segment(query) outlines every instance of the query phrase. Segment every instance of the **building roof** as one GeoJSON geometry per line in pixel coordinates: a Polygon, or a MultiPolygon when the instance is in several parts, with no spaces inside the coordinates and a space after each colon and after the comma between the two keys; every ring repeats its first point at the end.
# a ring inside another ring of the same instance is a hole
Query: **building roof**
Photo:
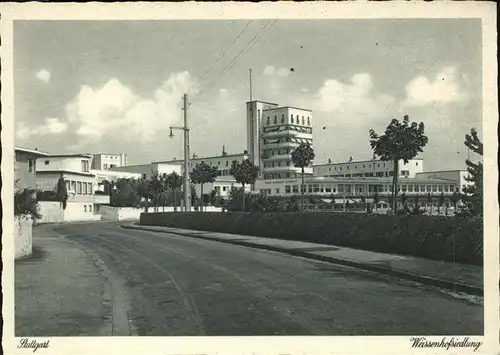
{"type": "Polygon", "coordinates": [[[80,175],[87,176],[91,177],[96,175],[95,174],[88,172],[81,172],[66,170],[37,170],[36,172],[37,176],[39,174],[51,173],[56,174],[60,174],[62,173],[80,175]]]}
{"type": "Polygon", "coordinates": [[[250,101],[247,101],[246,104],[250,103],[257,102],[268,104],[276,105],[277,106],[278,104],[270,102],[268,102],[260,100],[254,100],[250,101]]]}
{"type": "MultiPolygon", "coordinates": [[[[383,161],[379,159],[367,159],[365,160],[357,160],[341,162],[334,162],[317,164],[313,164],[313,167],[327,166],[332,165],[349,164],[364,163],[381,162],[388,163],[392,163],[392,161],[383,161]]],[[[417,160],[422,161],[423,159],[424,158],[417,157],[409,160],[417,160]]]]}
{"type": "Polygon", "coordinates": [[[65,157],[69,158],[76,157],[87,158],[91,158],[94,156],[91,154],[49,154],[46,156],[50,158],[55,157],[53,158],[65,157]]]}
{"type": "Polygon", "coordinates": [[[440,173],[457,172],[467,172],[467,170],[457,169],[452,169],[454,170],[450,170],[432,171],[427,171],[415,173],[418,174],[433,174],[440,173]]]}
{"type": "Polygon", "coordinates": [[[50,154],[46,152],[40,151],[37,148],[33,149],[26,148],[20,147],[15,147],[14,150],[16,151],[28,153],[41,156],[49,156],[50,154]]]}
{"type": "MultiPolygon", "coordinates": [[[[201,157],[191,158],[188,160],[193,161],[197,161],[207,159],[217,159],[241,156],[249,156],[249,154],[244,152],[242,153],[236,154],[232,154],[220,155],[208,157],[201,157]]],[[[182,162],[185,160],[183,159],[178,159],[180,160],[176,160],[160,161],[152,162],[152,164],[163,163],[177,163],[182,162]]]]}
{"type": "Polygon", "coordinates": [[[306,111],[312,112],[312,110],[308,109],[301,108],[297,107],[289,106],[280,106],[282,107],[277,107],[273,108],[263,109],[263,112],[266,111],[276,110],[286,108],[292,109],[296,109],[306,111]]]}

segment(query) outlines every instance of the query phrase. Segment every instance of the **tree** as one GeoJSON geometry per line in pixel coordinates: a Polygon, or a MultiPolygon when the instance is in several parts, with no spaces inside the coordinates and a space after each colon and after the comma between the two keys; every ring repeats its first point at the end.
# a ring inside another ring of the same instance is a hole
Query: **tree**
{"type": "Polygon", "coordinates": [[[216,179],[218,175],[218,170],[216,166],[212,167],[203,162],[194,168],[190,174],[191,181],[195,184],[200,184],[201,192],[200,194],[201,198],[201,211],[203,211],[203,185],[206,183],[213,183],[216,179]]]}
{"type": "Polygon", "coordinates": [[[146,213],[148,212],[149,204],[149,202],[151,198],[151,193],[149,185],[149,181],[145,179],[142,179],[138,181],[137,188],[137,193],[142,200],[143,205],[146,213]]]}
{"type": "Polygon", "coordinates": [[[438,213],[440,216],[441,212],[441,208],[443,205],[445,201],[444,193],[442,191],[438,199],[438,213]]]}
{"type": "Polygon", "coordinates": [[[401,194],[401,198],[402,210],[405,211],[403,212],[408,214],[409,212],[407,197],[408,196],[404,193],[401,194]]]}
{"type": "Polygon", "coordinates": [[[420,214],[420,196],[418,194],[415,196],[414,203],[413,211],[414,213],[419,212],[420,214]]]}
{"type": "Polygon", "coordinates": [[[245,159],[241,164],[239,161],[234,160],[230,168],[229,173],[235,178],[236,182],[241,183],[243,188],[242,203],[242,211],[245,211],[245,184],[254,184],[257,179],[259,175],[259,167],[255,166],[249,159],[245,159]]]}
{"type": "Polygon", "coordinates": [[[304,208],[304,195],[305,191],[304,176],[305,173],[304,168],[310,165],[312,161],[315,157],[315,153],[312,147],[309,143],[301,143],[297,148],[292,151],[291,155],[294,166],[301,168],[301,205],[302,211],[304,208]]]}
{"type": "Polygon", "coordinates": [[[367,211],[367,207],[366,200],[365,196],[361,195],[363,196],[360,196],[360,199],[362,206],[363,211],[367,211]]]}
{"type": "Polygon", "coordinates": [[[427,201],[430,205],[430,210],[429,215],[432,215],[432,207],[433,209],[432,200],[432,196],[430,192],[427,195],[427,201]]]}
{"type": "Polygon", "coordinates": [[[57,187],[57,197],[58,199],[62,204],[63,209],[66,209],[67,204],[68,194],[66,183],[64,179],[63,174],[61,174],[59,180],[58,178],[57,187]]]}
{"type": "Polygon", "coordinates": [[[174,211],[177,211],[177,190],[182,186],[183,180],[182,182],[182,177],[174,171],[172,173],[168,174],[165,178],[165,183],[171,190],[173,194],[174,204],[174,211]]]}
{"type": "Polygon", "coordinates": [[[461,198],[460,193],[459,193],[455,191],[451,197],[451,200],[453,204],[454,209],[454,213],[457,214],[458,210],[457,212],[458,202],[459,202],[461,198]]]}
{"type": "MultiPolygon", "coordinates": [[[[475,163],[468,159],[466,160],[468,175],[465,180],[471,184],[464,186],[462,200],[464,206],[463,213],[469,216],[483,216],[483,165],[481,161],[475,163]]],[[[470,134],[466,134],[464,143],[467,147],[469,149],[482,157],[483,155],[483,144],[479,138],[476,130],[473,127],[470,134]]]]}
{"type": "Polygon", "coordinates": [[[379,157],[383,161],[392,161],[394,166],[393,172],[392,191],[393,198],[392,201],[392,207],[394,214],[396,211],[396,205],[397,185],[399,173],[399,161],[406,163],[423,151],[423,147],[428,143],[428,138],[425,134],[424,125],[421,121],[418,125],[415,121],[410,124],[409,118],[406,114],[401,122],[394,118],[387,127],[383,135],[379,135],[371,128],[369,132],[370,138],[370,145],[374,152],[374,155],[379,157]]]}
{"type": "Polygon", "coordinates": [[[376,190],[375,193],[373,195],[373,201],[375,208],[376,213],[378,210],[378,204],[380,201],[380,197],[378,192],[376,190]]]}

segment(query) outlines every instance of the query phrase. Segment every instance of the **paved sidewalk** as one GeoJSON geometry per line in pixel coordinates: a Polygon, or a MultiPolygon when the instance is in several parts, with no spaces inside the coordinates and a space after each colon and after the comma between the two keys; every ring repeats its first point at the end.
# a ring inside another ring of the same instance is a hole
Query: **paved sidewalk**
{"type": "Polygon", "coordinates": [[[91,257],[77,245],[70,241],[51,232],[50,226],[44,226],[40,225],[33,228],[33,256],[15,262],[15,336],[71,336],[80,335],[103,336],[112,334],[110,290],[96,260],[91,257]]]}
{"type": "Polygon", "coordinates": [[[127,228],[170,233],[234,244],[281,252],[293,255],[345,265],[395,276],[409,280],[454,291],[483,296],[483,268],[479,266],[437,261],[407,256],[381,253],[328,245],[276,239],[203,231],[189,230],[168,227],[144,226],[133,223],[126,223],[121,226],[127,228]]]}

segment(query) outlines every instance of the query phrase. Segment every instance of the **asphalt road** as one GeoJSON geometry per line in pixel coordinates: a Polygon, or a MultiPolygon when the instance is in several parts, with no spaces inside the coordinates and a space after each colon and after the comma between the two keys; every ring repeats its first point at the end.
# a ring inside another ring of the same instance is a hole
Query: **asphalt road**
{"type": "Polygon", "coordinates": [[[414,334],[431,335],[461,334],[478,335],[483,333],[483,306],[430,288],[360,270],[254,249],[162,233],[123,229],[114,222],[53,226],[52,230],[75,242],[84,250],[99,257],[106,267],[111,286],[116,327],[122,327],[122,332],[146,336],[177,335],[408,335],[414,334]]]}

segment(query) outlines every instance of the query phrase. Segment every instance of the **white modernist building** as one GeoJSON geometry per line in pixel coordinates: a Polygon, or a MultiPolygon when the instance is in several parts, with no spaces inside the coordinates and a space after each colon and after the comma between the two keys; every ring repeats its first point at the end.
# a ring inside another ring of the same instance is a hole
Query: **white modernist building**
{"type": "MultiPolygon", "coordinates": [[[[339,162],[335,163],[330,160],[324,164],[318,164],[313,166],[314,176],[335,177],[392,177],[394,172],[394,163],[391,161],[383,161],[376,159],[370,160],[339,162]]],[[[401,161],[398,162],[398,176],[402,178],[412,178],[416,176],[416,174],[423,172],[423,159],[417,158],[408,161],[408,163],[401,161]]]]}
{"type": "MultiPolygon", "coordinates": [[[[70,154],[68,155],[48,155],[37,159],[36,184],[38,190],[45,191],[57,191],[58,180],[62,177],[65,181],[68,194],[67,206],[62,217],[64,221],[79,220],[93,220],[100,219],[100,215],[95,214],[101,204],[109,204],[109,196],[95,194],[96,186],[95,176],[90,170],[92,163],[92,154],[70,154]]],[[[60,208],[52,203],[41,201],[41,205],[46,209],[41,213],[47,217],[53,212],[48,208],[60,208]]]]}
{"type": "MultiPolygon", "coordinates": [[[[294,166],[291,159],[291,152],[302,143],[313,144],[312,125],[312,110],[286,106],[281,108],[277,104],[260,101],[246,102],[247,124],[247,149],[254,164],[260,167],[261,178],[266,179],[292,178],[297,176],[301,169],[294,166]]],[[[310,175],[313,171],[312,167],[306,167],[304,172],[310,175]]]]}
{"type": "Polygon", "coordinates": [[[128,159],[127,155],[122,153],[118,154],[102,153],[93,154],[92,166],[90,167],[95,170],[106,170],[118,167],[128,166],[128,159]]]}

